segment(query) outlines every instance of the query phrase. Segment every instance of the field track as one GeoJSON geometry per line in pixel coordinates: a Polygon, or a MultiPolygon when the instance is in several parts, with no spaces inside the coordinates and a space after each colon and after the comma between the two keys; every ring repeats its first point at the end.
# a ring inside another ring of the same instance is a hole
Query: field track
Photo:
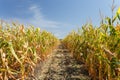
{"type": "Polygon", "coordinates": [[[40,70],[39,71],[39,67],[36,71],[36,79],[34,80],[91,80],[89,76],[88,75],[87,69],[86,71],[84,68],[84,63],[80,62],[76,62],[75,59],[72,58],[72,57],[67,49],[64,49],[61,45],[57,48],[59,49],[54,50],[52,54],[50,55],[49,56],[49,57],[42,66],[40,70]]]}

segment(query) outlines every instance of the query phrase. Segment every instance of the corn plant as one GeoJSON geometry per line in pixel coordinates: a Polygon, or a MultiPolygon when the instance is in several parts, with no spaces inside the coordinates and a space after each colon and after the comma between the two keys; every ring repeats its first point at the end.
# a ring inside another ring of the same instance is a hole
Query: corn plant
{"type": "Polygon", "coordinates": [[[33,76],[34,78],[34,70],[36,65],[39,61],[43,61],[50,52],[49,51],[53,49],[54,49],[57,44],[58,41],[56,37],[50,33],[46,31],[40,31],[40,28],[36,28],[32,26],[33,27],[24,27],[24,25],[12,23],[12,25],[7,24],[3,26],[4,25],[0,25],[0,80],[17,80],[15,79],[23,80],[27,77],[29,76],[33,76]]]}
{"type": "Polygon", "coordinates": [[[120,23],[119,25],[120,17],[120,8],[119,8],[115,15],[112,19],[108,17],[106,17],[100,25],[99,27],[95,27],[91,24],[87,24],[83,26],[81,30],[79,28],[78,32],[74,32],[70,33],[67,37],[64,38],[63,42],[66,47],[70,50],[73,56],[76,60],[84,62],[89,73],[89,74],[93,80],[119,80],[120,78],[120,44],[120,23]]]}

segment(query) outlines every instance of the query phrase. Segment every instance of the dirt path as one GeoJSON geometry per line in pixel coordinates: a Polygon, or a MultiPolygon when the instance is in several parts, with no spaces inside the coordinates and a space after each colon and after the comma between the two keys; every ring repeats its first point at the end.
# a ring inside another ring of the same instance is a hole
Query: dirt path
{"type": "Polygon", "coordinates": [[[84,64],[80,62],[78,63],[71,57],[69,52],[65,49],[60,48],[58,49],[51,54],[47,60],[43,65],[40,71],[38,69],[37,74],[36,76],[38,77],[37,80],[91,80],[89,77],[87,72],[84,68],[84,64]]]}

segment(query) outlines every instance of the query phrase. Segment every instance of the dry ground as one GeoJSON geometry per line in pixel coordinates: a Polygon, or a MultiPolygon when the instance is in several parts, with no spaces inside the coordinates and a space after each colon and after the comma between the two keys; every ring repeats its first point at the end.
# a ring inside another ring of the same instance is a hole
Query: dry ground
{"type": "Polygon", "coordinates": [[[84,63],[80,62],[79,63],[74,59],[72,57],[67,49],[63,49],[62,46],[58,46],[60,47],[54,51],[51,55],[50,54],[47,60],[46,58],[46,60],[42,65],[41,69],[39,69],[40,66],[37,67],[35,72],[36,76],[36,79],[34,80],[91,80],[89,76],[88,75],[87,69],[86,71],[84,68],[84,63]]]}

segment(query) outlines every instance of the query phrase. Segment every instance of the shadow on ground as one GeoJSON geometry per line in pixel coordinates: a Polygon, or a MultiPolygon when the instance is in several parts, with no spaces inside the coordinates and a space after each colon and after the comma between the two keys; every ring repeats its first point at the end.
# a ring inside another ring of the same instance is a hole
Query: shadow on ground
{"type": "Polygon", "coordinates": [[[36,80],[91,80],[91,79],[88,75],[88,73],[84,66],[84,63],[80,62],[79,63],[73,58],[72,57],[67,49],[64,49],[61,45],[57,48],[59,49],[56,49],[56,53],[55,51],[52,55],[51,53],[50,59],[49,57],[46,62],[43,67],[42,67],[40,71],[38,71],[38,73],[36,77],[37,77],[36,80]]]}

